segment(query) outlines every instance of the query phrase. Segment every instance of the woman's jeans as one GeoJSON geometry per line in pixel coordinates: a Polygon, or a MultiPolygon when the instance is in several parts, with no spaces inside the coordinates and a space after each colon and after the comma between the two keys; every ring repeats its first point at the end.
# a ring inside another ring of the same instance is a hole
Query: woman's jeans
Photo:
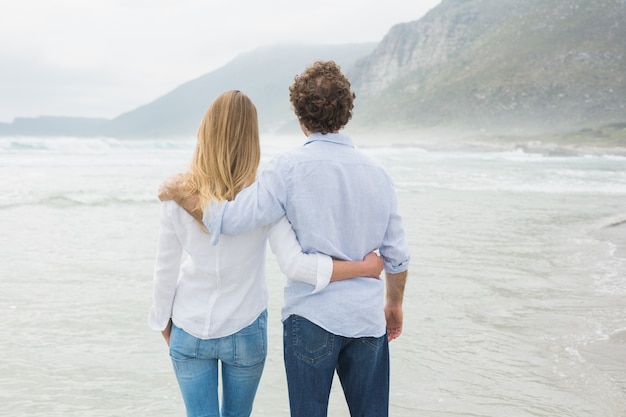
{"type": "Polygon", "coordinates": [[[304,318],[293,314],[283,322],[284,358],[288,384],[291,417],[323,417],[327,415],[329,397],[335,369],[341,383],[351,416],[368,417],[387,417],[389,404],[389,353],[387,336],[378,337],[348,338],[332,334],[304,318]]]}
{"type": "Polygon", "coordinates": [[[170,340],[170,356],[185,405],[188,417],[244,417],[248,417],[251,413],[254,399],[264,367],[267,351],[267,311],[264,311],[252,324],[232,335],[216,339],[203,340],[190,335],[173,324],[170,340]],[[222,380],[222,396],[221,415],[218,394],[218,364],[221,360],[222,380]]]}

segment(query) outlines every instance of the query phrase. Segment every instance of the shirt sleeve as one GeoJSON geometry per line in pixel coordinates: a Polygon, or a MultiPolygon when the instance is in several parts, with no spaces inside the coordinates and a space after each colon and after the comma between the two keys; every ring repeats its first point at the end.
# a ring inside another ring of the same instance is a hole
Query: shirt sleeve
{"type": "Polygon", "coordinates": [[[239,193],[234,200],[227,202],[211,202],[204,211],[203,222],[210,232],[212,246],[216,245],[219,240],[220,234],[235,235],[249,232],[257,228],[272,224],[285,215],[285,206],[287,199],[287,176],[281,164],[281,158],[278,157],[271,161],[254,183],[239,193]]]}
{"type": "Polygon", "coordinates": [[[156,258],[153,279],[153,302],[148,317],[148,325],[153,330],[161,330],[165,329],[172,314],[172,308],[178,280],[181,263],[183,249],[175,230],[171,215],[171,211],[176,203],[172,201],[166,201],[161,204],[160,226],[156,258]]]}
{"type": "Polygon", "coordinates": [[[386,272],[393,273],[405,272],[408,268],[410,259],[410,252],[408,244],[405,237],[401,216],[398,214],[397,197],[395,189],[391,196],[391,210],[386,231],[379,251],[384,260],[384,268],[386,272]]]}
{"type": "Polygon", "coordinates": [[[318,253],[309,254],[303,253],[302,249],[298,241],[295,233],[287,218],[283,216],[281,219],[270,228],[268,235],[270,246],[272,251],[276,257],[281,271],[286,275],[288,279],[304,282],[314,286],[313,293],[317,293],[326,287],[330,281],[333,269],[332,258],[326,255],[318,253]]]}

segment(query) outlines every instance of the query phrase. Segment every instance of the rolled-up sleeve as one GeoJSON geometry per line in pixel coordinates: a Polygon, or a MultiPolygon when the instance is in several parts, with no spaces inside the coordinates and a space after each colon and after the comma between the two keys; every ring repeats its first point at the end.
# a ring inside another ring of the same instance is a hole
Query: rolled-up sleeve
{"type": "Polygon", "coordinates": [[[289,279],[306,283],[314,286],[313,293],[317,293],[326,287],[330,281],[333,269],[332,258],[326,255],[318,253],[308,254],[303,252],[292,227],[287,218],[283,216],[278,222],[271,226],[268,235],[270,247],[277,259],[280,269],[289,279]]]}
{"type": "Polygon", "coordinates": [[[391,209],[386,231],[379,251],[384,260],[384,268],[386,272],[393,273],[399,273],[407,270],[410,262],[410,253],[409,246],[406,240],[401,217],[397,211],[397,197],[395,191],[391,195],[391,209]]]}

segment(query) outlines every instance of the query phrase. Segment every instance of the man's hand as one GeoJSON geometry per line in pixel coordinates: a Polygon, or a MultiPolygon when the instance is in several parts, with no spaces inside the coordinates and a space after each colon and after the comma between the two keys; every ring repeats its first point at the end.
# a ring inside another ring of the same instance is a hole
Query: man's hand
{"type": "MultiPolygon", "coordinates": [[[[173,200],[190,214],[198,221],[202,224],[203,214],[202,210],[197,209],[198,205],[198,195],[194,194],[189,196],[185,196],[183,190],[183,174],[176,174],[168,178],[159,186],[158,197],[160,201],[173,200]]],[[[204,231],[207,229],[202,225],[204,231]]]]}
{"type": "Polygon", "coordinates": [[[388,337],[388,341],[391,341],[399,337],[402,332],[403,320],[403,316],[402,305],[405,287],[408,271],[393,274],[391,273],[386,273],[386,303],[384,309],[386,320],[386,324],[388,337]]]}
{"type": "Polygon", "coordinates": [[[379,279],[384,266],[384,262],[382,258],[374,252],[368,253],[362,261],[365,269],[364,272],[364,276],[379,279]]]}
{"type": "Polygon", "coordinates": [[[390,302],[387,302],[384,309],[385,312],[387,333],[388,337],[388,341],[392,341],[401,335],[402,331],[403,319],[403,314],[402,305],[394,304],[390,302]]]}
{"type": "Polygon", "coordinates": [[[178,202],[177,198],[182,198],[182,182],[184,174],[181,173],[170,176],[160,185],[158,192],[158,197],[160,201],[173,200],[178,202]]]}

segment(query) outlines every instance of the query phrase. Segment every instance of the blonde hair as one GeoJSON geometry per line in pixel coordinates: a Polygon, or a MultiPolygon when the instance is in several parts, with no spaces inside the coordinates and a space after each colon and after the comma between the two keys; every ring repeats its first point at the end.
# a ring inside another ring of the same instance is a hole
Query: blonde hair
{"type": "Polygon", "coordinates": [[[197,143],[191,163],[183,181],[183,190],[186,196],[198,194],[198,206],[195,210],[202,210],[210,200],[233,200],[239,191],[254,182],[260,159],[260,150],[257,111],[251,100],[244,93],[235,90],[225,92],[216,98],[205,113],[197,134],[197,143]]]}

